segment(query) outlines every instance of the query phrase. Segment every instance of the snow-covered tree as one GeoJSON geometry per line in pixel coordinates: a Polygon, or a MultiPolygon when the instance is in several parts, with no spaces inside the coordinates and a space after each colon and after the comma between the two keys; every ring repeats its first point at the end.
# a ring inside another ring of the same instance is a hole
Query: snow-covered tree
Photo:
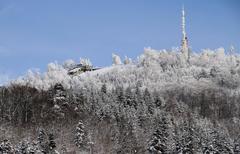
{"type": "Polygon", "coordinates": [[[231,55],[235,55],[235,48],[232,44],[229,49],[229,54],[231,55]]]}
{"type": "Polygon", "coordinates": [[[44,130],[45,129],[39,129],[37,140],[37,142],[39,149],[42,153],[47,153],[48,149],[47,140],[47,135],[44,130]]]}
{"type": "Polygon", "coordinates": [[[154,110],[154,106],[153,99],[151,95],[151,94],[147,88],[146,88],[143,95],[144,100],[147,105],[148,109],[148,112],[151,114],[153,114],[154,110]]]}
{"type": "Polygon", "coordinates": [[[81,58],[80,59],[80,63],[83,67],[84,66],[92,67],[92,64],[90,60],[89,59],[81,58]]]}
{"type": "Polygon", "coordinates": [[[130,87],[128,87],[125,92],[125,98],[124,102],[125,100],[124,105],[127,106],[133,106],[134,104],[133,95],[130,87]]]}
{"type": "Polygon", "coordinates": [[[124,63],[125,65],[130,64],[132,63],[132,59],[126,56],[125,55],[124,63]]]}
{"type": "Polygon", "coordinates": [[[197,150],[198,149],[193,149],[195,148],[194,146],[195,142],[194,144],[194,138],[193,129],[187,122],[183,122],[185,123],[183,124],[181,134],[178,135],[180,135],[180,139],[178,152],[189,154],[195,153],[193,152],[197,150]]]}
{"type": "Polygon", "coordinates": [[[46,134],[46,132],[42,129],[40,129],[38,134],[37,143],[38,147],[38,151],[40,151],[45,154],[49,153],[50,154],[58,154],[58,150],[57,152],[55,148],[56,148],[56,145],[55,138],[53,134],[53,133],[46,134]]]}
{"type": "Polygon", "coordinates": [[[114,54],[112,54],[112,57],[113,65],[118,65],[122,64],[121,59],[118,55],[114,54]]]}
{"type": "Polygon", "coordinates": [[[227,141],[227,138],[226,138],[222,136],[221,135],[217,130],[212,130],[214,131],[211,131],[209,135],[210,135],[210,137],[206,147],[206,150],[204,151],[210,151],[214,154],[223,153],[231,153],[229,154],[233,153],[233,150],[230,142],[227,141]]]}
{"type": "Polygon", "coordinates": [[[240,152],[240,147],[239,143],[234,143],[234,150],[233,148],[234,153],[239,154],[240,152]]]}
{"type": "Polygon", "coordinates": [[[18,146],[16,150],[16,154],[27,154],[28,152],[28,143],[24,141],[22,142],[18,145],[18,146]]]}
{"type": "Polygon", "coordinates": [[[41,151],[39,151],[37,145],[34,141],[30,142],[26,140],[22,140],[24,141],[21,141],[15,149],[15,153],[18,154],[30,154],[41,153],[41,151]]]}
{"type": "Polygon", "coordinates": [[[107,88],[106,84],[103,84],[101,88],[101,92],[106,94],[107,92],[107,88]]]}
{"type": "Polygon", "coordinates": [[[68,70],[71,69],[72,69],[72,67],[76,65],[76,62],[74,60],[70,59],[65,61],[64,60],[63,67],[63,68],[68,70]]]}
{"type": "Polygon", "coordinates": [[[75,129],[74,140],[75,145],[81,150],[84,150],[88,148],[88,136],[86,131],[85,128],[84,123],[83,125],[82,121],[79,121],[75,129]]]}
{"type": "Polygon", "coordinates": [[[48,145],[49,149],[48,150],[50,154],[57,154],[58,152],[54,149],[56,148],[56,144],[55,139],[53,133],[49,133],[48,138],[48,145]]]}
{"type": "Polygon", "coordinates": [[[168,139],[169,135],[168,128],[168,124],[165,117],[163,117],[160,122],[159,124],[159,128],[153,133],[152,139],[151,139],[149,144],[148,147],[148,151],[152,154],[162,154],[169,153],[168,139]]]}
{"type": "Polygon", "coordinates": [[[13,150],[14,149],[12,145],[9,140],[5,139],[1,142],[0,147],[0,153],[3,154],[13,154],[14,153],[13,150]]]}
{"type": "Polygon", "coordinates": [[[66,91],[64,87],[63,88],[62,84],[56,83],[58,84],[55,84],[52,90],[53,96],[52,95],[53,99],[53,107],[52,109],[57,118],[61,119],[65,118],[65,114],[64,109],[69,106],[69,104],[67,100],[66,91]]]}

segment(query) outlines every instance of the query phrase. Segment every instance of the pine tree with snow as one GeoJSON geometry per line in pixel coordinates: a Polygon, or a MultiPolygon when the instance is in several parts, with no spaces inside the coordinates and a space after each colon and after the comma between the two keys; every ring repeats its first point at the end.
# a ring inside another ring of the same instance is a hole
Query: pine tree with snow
{"type": "Polygon", "coordinates": [[[65,144],[64,143],[61,147],[61,152],[62,154],[66,154],[67,152],[67,148],[65,144]]]}
{"type": "Polygon", "coordinates": [[[27,144],[25,142],[21,142],[20,145],[18,145],[15,151],[16,151],[16,154],[27,154],[27,144]]]}
{"type": "Polygon", "coordinates": [[[46,154],[55,154],[59,153],[54,149],[56,148],[56,144],[55,139],[53,133],[46,134],[44,130],[42,129],[39,130],[38,139],[38,143],[37,141],[38,147],[38,151],[41,151],[41,153],[46,154]]]}
{"type": "Polygon", "coordinates": [[[218,153],[230,153],[232,152],[231,147],[231,146],[227,140],[226,140],[227,138],[223,136],[222,136],[221,132],[217,131],[218,130],[213,130],[211,133],[212,138],[212,142],[210,142],[213,147],[215,152],[218,153]]]}
{"type": "MultiPolygon", "coordinates": [[[[223,134],[219,131],[215,129],[214,129],[210,131],[208,135],[209,135],[207,139],[207,143],[205,145],[204,150],[204,154],[212,153],[213,154],[220,154],[224,153],[233,154],[235,149],[232,146],[230,141],[228,141],[228,137],[227,136],[223,136],[223,134]]],[[[237,151],[237,146],[236,149],[237,151]]]]}
{"type": "Polygon", "coordinates": [[[133,101],[133,104],[136,110],[139,105],[141,109],[143,107],[141,107],[143,103],[143,98],[142,94],[141,89],[140,90],[141,85],[138,81],[136,85],[133,101]]]}
{"type": "Polygon", "coordinates": [[[202,151],[202,143],[203,138],[198,132],[197,134],[197,130],[195,130],[194,124],[195,124],[192,118],[193,114],[192,116],[188,111],[187,114],[187,118],[183,120],[185,121],[178,126],[174,126],[176,127],[174,133],[174,140],[176,147],[175,145],[175,150],[174,152],[181,154],[181,153],[186,154],[193,154],[196,152],[202,151]]]}
{"type": "Polygon", "coordinates": [[[68,105],[69,107],[69,104],[67,100],[67,96],[66,91],[62,84],[58,83],[54,85],[53,90],[53,102],[52,113],[51,113],[53,117],[60,119],[62,119],[66,117],[66,115],[64,114],[66,114],[65,110],[68,105]]]}
{"type": "Polygon", "coordinates": [[[116,87],[117,103],[122,104],[124,103],[125,99],[124,91],[123,87],[116,87]]]}
{"type": "Polygon", "coordinates": [[[103,84],[101,88],[101,92],[106,94],[107,92],[107,88],[106,84],[103,84]]]}
{"type": "Polygon", "coordinates": [[[240,154],[240,147],[239,143],[234,143],[234,147],[233,151],[234,149],[234,154],[240,154]]]}
{"type": "Polygon", "coordinates": [[[88,148],[88,138],[87,134],[85,130],[85,127],[82,121],[79,121],[76,127],[75,132],[74,142],[75,144],[80,150],[84,150],[88,148]]]}
{"type": "Polygon", "coordinates": [[[38,148],[42,153],[46,154],[48,151],[48,150],[47,135],[44,130],[45,129],[40,129],[38,133],[37,142],[38,148]]]}
{"type": "Polygon", "coordinates": [[[194,145],[193,132],[193,128],[189,126],[185,123],[186,125],[184,127],[184,131],[183,138],[181,139],[185,140],[182,142],[184,143],[183,146],[183,153],[189,154],[193,154],[196,149],[194,149],[194,145]]]}
{"type": "Polygon", "coordinates": [[[148,151],[152,154],[163,154],[168,153],[168,139],[169,135],[168,130],[168,124],[165,117],[163,117],[160,122],[159,124],[159,128],[153,133],[153,136],[148,147],[148,151]]]}
{"type": "Polygon", "coordinates": [[[144,96],[143,96],[145,103],[146,104],[148,109],[148,113],[153,114],[154,110],[154,104],[151,94],[147,88],[146,88],[144,92],[144,96]]]}
{"type": "Polygon", "coordinates": [[[46,134],[45,135],[45,131],[42,129],[40,129],[38,135],[37,139],[39,144],[40,144],[44,143],[46,134]]]}
{"type": "Polygon", "coordinates": [[[56,142],[55,142],[53,133],[50,133],[48,136],[49,143],[48,146],[49,144],[49,149],[52,150],[56,148],[56,142]]]}
{"type": "Polygon", "coordinates": [[[32,141],[30,145],[29,143],[28,149],[28,153],[31,154],[40,153],[39,149],[38,148],[37,143],[34,141],[32,141]]]}
{"type": "Polygon", "coordinates": [[[37,145],[32,142],[26,141],[25,140],[19,143],[19,144],[15,149],[15,153],[18,154],[32,154],[37,153],[37,145]]]}
{"type": "Polygon", "coordinates": [[[234,139],[233,144],[233,150],[234,154],[240,154],[240,137],[239,139],[240,136],[236,136],[234,139]]]}
{"type": "Polygon", "coordinates": [[[14,149],[12,145],[9,140],[5,139],[1,142],[0,147],[0,154],[13,154],[13,149],[14,149]]]}
{"type": "Polygon", "coordinates": [[[132,106],[133,104],[133,95],[130,87],[128,87],[125,91],[125,97],[124,104],[125,108],[127,106],[132,106]]]}
{"type": "Polygon", "coordinates": [[[56,146],[55,138],[53,134],[54,133],[49,133],[48,136],[48,150],[49,154],[58,154],[59,152],[55,150],[56,146]]]}
{"type": "Polygon", "coordinates": [[[160,96],[158,92],[154,91],[153,95],[153,99],[154,105],[155,106],[158,108],[161,108],[165,106],[165,102],[163,98],[161,97],[160,96]]]}

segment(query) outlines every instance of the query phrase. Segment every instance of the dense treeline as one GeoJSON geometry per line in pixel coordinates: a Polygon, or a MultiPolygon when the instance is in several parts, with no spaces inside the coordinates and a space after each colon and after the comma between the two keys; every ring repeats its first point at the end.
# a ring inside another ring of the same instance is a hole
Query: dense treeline
{"type": "MultiPolygon", "coordinates": [[[[1,121],[2,125],[8,123],[8,126],[19,126],[24,127],[25,134],[31,125],[32,138],[36,137],[39,127],[50,129],[55,135],[58,149],[66,148],[64,149],[85,150],[89,151],[89,146],[90,140],[84,147],[79,149],[74,142],[75,135],[73,132],[79,120],[82,120],[86,127],[84,128],[91,141],[91,153],[161,153],[190,153],[239,153],[239,123],[233,120],[239,119],[239,98],[235,95],[231,95],[223,89],[206,89],[202,91],[194,94],[190,89],[178,88],[161,92],[153,89],[149,89],[142,87],[140,83],[135,87],[117,87],[114,89],[108,89],[104,83],[100,89],[80,89],[74,92],[70,89],[65,89],[61,84],[57,84],[47,91],[41,91],[27,86],[13,85],[6,87],[2,87],[0,92],[1,116],[1,121]],[[57,130],[64,129],[61,131],[57,130]]],[[[14,143],[19,142],[15,136],[11,134],[14,143]]]]}

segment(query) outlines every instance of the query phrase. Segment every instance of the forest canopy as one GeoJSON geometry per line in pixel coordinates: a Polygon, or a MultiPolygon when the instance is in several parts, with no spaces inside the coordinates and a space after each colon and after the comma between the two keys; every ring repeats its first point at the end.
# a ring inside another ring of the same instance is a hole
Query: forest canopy
{"type": "MultiPolygon", "coordinates": [[[[113,66],[93,70],[90,60],[81,59],[80,65],[72,60],[67,60],[64,64],[52,63],[48,64],[47,71],[43,74],[30,70],[25,76],[13,81],[0,89],[0,111],[2,135],[3,145],[7,144],[10,139],[15,145],[23,138],[28,139],[24,143],[30,147],[40,133],[39,128],[51,131],[46,134],[45,150],[50,150],[50,146],[59,151],[71,149],[99,153],[117,153],[121,154],[130,153],[205,153],[209,152],[222,153],[238,153],[240,141],[239,135],[240,129],[240,97],[239,93],[240,83],[240,56],[232,51],[225,51],[222,47],[215,50],[206,49],[199,53],[191,53],[190,59],[186,59],[181,53],[179,49],[165,50],[158,51],[150,48],[145,48],[144,53],[134,60],[126,57],[123,64],[118,55],[113,54],[113,66]],[[68,70],[77,68],[72,66],[87,66],[91,64],[91,69],[84,71],[77,71],[80,73],[73,75],[69,75],[68,70]],[[21,126],[24,130],[15,130],[16,126],[21,126]],[[14,131],[15,136],[9,133],[14,131]],[[27,127],[30,131],[24,131],[27,127]]],[[[37,144],[37,149],[44,149],[41,144],[37,144]]]]}

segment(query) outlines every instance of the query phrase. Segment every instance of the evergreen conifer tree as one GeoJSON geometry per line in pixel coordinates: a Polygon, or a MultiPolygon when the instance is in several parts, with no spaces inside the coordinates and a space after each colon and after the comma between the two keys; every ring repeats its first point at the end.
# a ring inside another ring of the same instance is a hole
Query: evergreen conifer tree
{"type": "Polygon", "coordinates": [[[13,147],[9,140],[5,139],[4,139],[2,143],[0,145],[0,154],[13,154],[13,147]]]}
{"type": "Polygon", "coordinates": [[[151,140],[149,145],[148,150],[151,154],[163,154],[168,153],[168,143],[167,143],[169,135],[168,130],[168,124],[165,117],[163,117],[160,122],[159,124],[159,128],[153,133],[153,136],[151,140]]]}
{"type": "Polygon", "coordinates": [[[40,129],[38,134],[37,141],[38,146],[40,151],[45,154],[47,153],[47,143],[46,138],[47,136],[44,130],[45,129],[40,129]]]}
{"type": "Polygon", "coordinates": [[[128,87],[125,92],[125,101],[124,106],[132,106],[133,104],[133,98],[132,94],[131,89],[132,88],[128,87]]]}
{"type": "Polygon", "coordinates": [[[101,88],[101,92],[106,94],[107,92],[107,88],[106,84],[103,84],[101,88]]]}
{"type": "Polygon", "coordinates": [[[74,142],[77,147],[82,150],[87,149],[88,147],[88,141],[87,132],[86,134],[84,123],[83,125],[82,121],[79,121],[79,122],[76,127],[75,132],[74,142]]]}
{"type": "Polygon", "coordinates": [[[56,147],[56,142],[55,142],[53,133],[50,133],[48,136],[48,141],[49,139],[48,143],[49,142],[48,144],[50,151],[54,150],[56,147]]]}
{"type": "Polygon", "coordinates": [[[153,114],[154,110],[154,107],[152,97],[148,89],[146,88],[144,92],[144,97],[143,95],[145,103],[146,104],[148,109],[148,113],[153,114]]]}

